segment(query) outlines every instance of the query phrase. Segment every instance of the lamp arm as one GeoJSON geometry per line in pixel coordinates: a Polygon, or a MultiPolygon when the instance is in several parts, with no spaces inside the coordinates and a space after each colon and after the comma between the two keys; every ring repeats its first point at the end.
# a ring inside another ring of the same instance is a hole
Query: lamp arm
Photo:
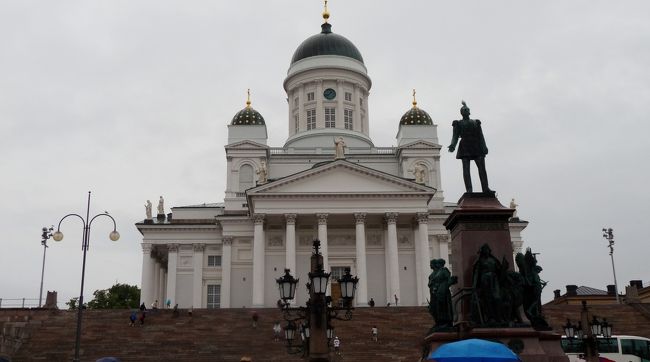
{"type": "Polygon", "coordinates": [[[89,229],[91,225],[94,220],[98,217],[102,216],[106,216],[110,218],[112,220],[114,227],[113,231],[116,231],[116,222],[114,218],[110,215],[107,213],[101,213],[96,215],[89,221],[88,226],[89,229]]]}
{"type": "Polygon", "coordinates": [[[60,231],[60,226],[64,219],[65,219],[70,216],[77,216],[82,221],[84,228],[88,225],[86,225],[86,220],[81,216],[79,214],[73,213],[71,214],[65,215],[59,222],[57,226],[57,231],[60,231]]]}

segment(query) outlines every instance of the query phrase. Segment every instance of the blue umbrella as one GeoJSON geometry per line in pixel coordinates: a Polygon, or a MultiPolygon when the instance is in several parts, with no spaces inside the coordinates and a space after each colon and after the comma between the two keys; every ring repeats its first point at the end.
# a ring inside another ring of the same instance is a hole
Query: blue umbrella
{"type": "Polygon", "coordinates": [[[509,362],[520,361],[519,357],[506,346],[500,343],[479,339],[469,339],[442,345],[434,351],[429,354],[427,360],[434,360],[437,362],[509,362]]]}

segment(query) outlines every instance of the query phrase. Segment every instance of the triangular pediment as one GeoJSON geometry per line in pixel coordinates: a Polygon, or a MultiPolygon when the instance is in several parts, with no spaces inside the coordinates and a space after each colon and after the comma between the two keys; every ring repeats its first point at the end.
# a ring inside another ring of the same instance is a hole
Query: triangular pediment
{"type": "Polygon", "coordinates": [[[412,194],[433,195],[435,189],[427,186],[373,169],[343,160],[338,160],[322,165],[318,165],[313,168],[248,190],[247,194],[251,197],[258,195],[276,195],[280,194],[291,195],[321,195],[325,194],[332,195],[338,194],[343,195],[355,194],[359,195],[380,194],[412,194]]]}
{"type": "Polygon", "coordinates": [[[424,148],[429,149],[434,148],[441,148],[441,145],[434,143],[422,140],[419,140],[399,146],[400,149],[420,149],[424,148]]]}
{"type": "Polygon", "coordinates": [[[267,149],[270,147],[269,146],[262,144],[249,140],[243,140],[236,142],[232,143],[225,146],[226,149],[267,149]]]}

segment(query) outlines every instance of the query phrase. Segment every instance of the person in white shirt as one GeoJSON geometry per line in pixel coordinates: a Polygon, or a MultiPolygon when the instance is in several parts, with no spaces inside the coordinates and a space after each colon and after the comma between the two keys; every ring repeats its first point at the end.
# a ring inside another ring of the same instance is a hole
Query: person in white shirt
{"type": "Polygon", "coordinates": [[[339,336],[336,336],[333,341],[334,348],[337,355],[340,355],[340,341],[338,337],[339,336]]]}
{"type": "Polygon", "coordinates": [[[378,330],[376,326],[373,326],[371,330],[372,338],[373,341],[377,342],[378,340],[378,330]]]}

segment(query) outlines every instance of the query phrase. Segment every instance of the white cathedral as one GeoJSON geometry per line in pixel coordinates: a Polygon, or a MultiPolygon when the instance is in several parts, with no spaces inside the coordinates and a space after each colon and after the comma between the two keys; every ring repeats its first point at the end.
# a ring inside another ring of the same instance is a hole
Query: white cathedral
{"type": "MultiPolygon", "coordinates": [[[[348,266],[359,279],[355,303],[359,307],[367,306],[371,297],[378,305],[395,304],[407,306],[426,305],[428,297],[429,259],[444,258],[449,268],[450,236],[443,223],[457,204],[444,201],[440,173],[440,144],[432,118],[413,101],[413,106],[399,119],[395,147],[377,147],[370,137],[369,96],[371,81],[359,50],[346,38],[333,32],[326,9],[321,32],[306,39],[294,52],[284,83],[289,104],[288,137],[282,147],[267,146],[266,120],[247,102],[245,108],[235,114],[228,128],[225,202],[172,207],[170,214],[154,216],[136,224],[143,237],[141,301],[148,305],[155,300],[184,308],[274,307],[279,297],[276,281],[287,267],[301,282],[294,302],[301,306],[309,297],[302,285],[306,282],[313,239],[320,239],[326,272],[331,271],[334,282],[348,266]]],[[[515,254],[522,246],[521,232],[528,223],[515,218],[509,223],[515,254]]]]}

